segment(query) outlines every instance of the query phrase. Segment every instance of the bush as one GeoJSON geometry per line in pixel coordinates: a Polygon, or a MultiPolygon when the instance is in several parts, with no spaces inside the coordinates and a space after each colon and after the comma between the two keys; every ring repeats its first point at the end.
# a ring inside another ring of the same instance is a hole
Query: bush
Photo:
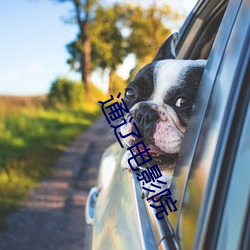
{"type": "Polygon", "coordinates": [[[58,78],[52,83],[48,97],[49,102],[52,106],[57,107],[80,107],[82,106],[85,99],[85,91],[82,83],[80,82],[73,81],[69,79],[65,78],[58,78]]]}

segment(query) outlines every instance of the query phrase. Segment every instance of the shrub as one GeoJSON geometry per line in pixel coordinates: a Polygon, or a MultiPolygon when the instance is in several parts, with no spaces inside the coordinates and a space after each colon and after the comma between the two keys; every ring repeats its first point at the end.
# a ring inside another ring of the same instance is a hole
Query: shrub
{"type": "Polygon", "coordinates": [[[56,107],[60,107],[64,106],[69,107],[81,107],[83,104],[84,99],[85,101],[85,91],[82,83],[80,82],[73,81],[69,79],[65,78],[58,78],[52,83],[48,97],[49,102],[52,106],[56,107]]]}

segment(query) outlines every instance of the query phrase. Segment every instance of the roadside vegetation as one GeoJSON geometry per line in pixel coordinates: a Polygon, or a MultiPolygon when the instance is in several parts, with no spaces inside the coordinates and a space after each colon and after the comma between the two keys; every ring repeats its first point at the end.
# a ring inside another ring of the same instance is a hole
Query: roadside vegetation
{"type": "MultiPolygon", "coordinates": [[[[56,87],[54,83],[53,101],[47,98],[47,96],[27,97],[0,96],[0,230],[5,228],[4,219],[9,212],[15,211],[28,196],[28,192],[30,188],[35,187],[36,182],[43,176],[50,174],[52,171],[52,166],[55,164],[58,157],[69,143],[78,135],[91,125],[95,118],[99,115],[101,110],[97,100],[95,100],[91,103],[83,99],[77,104],[71,97],[66,100],[69,104],[57,101],[56,87]]],[[[69,83],[61,84],[68,81],[59,79],[59,87],[70,88],[69,83]]],[[[96,90],[92,89],[97,99],[104,100],[105,97],[96,90]]],[[[74,99],[80,97],[71,89],[71,93],[75,94],[74,99]]],[[[59,90],[60,99],[63,95],[59,90]]],[[[79,88],[78,84],[75,89],[79,88]]]]}

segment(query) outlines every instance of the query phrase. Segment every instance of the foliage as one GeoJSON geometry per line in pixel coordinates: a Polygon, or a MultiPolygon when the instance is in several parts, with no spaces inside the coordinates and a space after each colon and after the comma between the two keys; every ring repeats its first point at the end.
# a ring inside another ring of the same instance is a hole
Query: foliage
{"type": "MultiPolygon", "coordinates": [[[[99,5],[95,12],[95,16],[90,26],[91,53],[92,66],[91,69],[92,71],[98,68],[103,69],[101,70],[109,69],[110,73],[110,87],[111,85],[111,79],[118,66],[124,61],[126,54],[126,46],[125,41],[122,35],[121,29],[118,25],[119,21],[121,17],[118,13],[122,13],[119,10],[119,5],[112,6],[107,8],[102,7],[104,6],[99,5]]],[[[71,56],[67,62],[70,64],[71,68],[80,71],[81,49],[81,42],[79,34],[77,39],[67,45],[67,49],[71,56]]]]}
{"type": "MultiPolygon", "coordinates": [[[[150,62],[153,58],[163,41],[167,38],[171,31],[164,24],[166,19],[171,16],[171,10],[168,4],[159,8],[154,5],[144,8],[141,6],[133,6],[126,4],[117,4],[106,8],[100,5],[96,9],[94,17],[90,25],[90,36],[92,52],[91,51],[92,65],[92,71],[98,67],[104,70],[109,68],[110,72],[110,85],[112,85],[112,75],[128,54],[132,53],[136,54],[137,64],[133,72],[145,64],[150,62]]],[[[66,46],[71,57],[68,61],[72,69],[80,70],[81,46],[80,35],[78,38],[66,46]]],[[[111,90],[116,87],[111,86],[111,90]]]]}
{"type": "Polygon", "coordinates": [[[170,35],[171,31],[170,29],[165,27],[163,20],[170,15],[171,11],[169,6],[167,4],[159,9],[158,7],[153,5],[145,9],[140,6],[133,7],[126,4],[125,12],[126,20],[127,25],[131,32],[127,39],[128,49],[128,53],[134,53],[136,56],[138,64],[145,64],[151,62],[156,53],[165,39],[170,35]]]}
{"type": "Polygon", "coordinates": [[[94,85],[92,83],[91,85],[92,101],[93,103],[97,103],[101,100],[106,100],[110,97],[108,95],[104,94],[102,90],[94,85]]]}
{"type": "Polygon", "coordinates": [[[66,145],[80,133],[88,127],[101,111],[98,105],[91,105],[85,102],[83,109],[65,109],[56,110],[49,108],[48,109],[42,108],[42,104],[37,107],[36,104],[32,105],[30,101],[28,106],[19,107],[15,108],[15,103],[4,100],[0,96],[0,103],[11,103],[12,106],[2,109],[3,106],[0,106],[0,194],[0,229],[4,229],[4,218],[7,213],[15,210],[28,195],[28,190],[35,185],[36,181],[42,176],[51,173],[51,168],[55,163],[58,156],[64,150],[66,145]],[[12,111],[10,114],[9,109],[12,111]]]}
{"type": "Polygon", "coordinates": [[[82,44],[80,38],[80,36],[78,35],[76,40],[73,41],[67,44],[66,47],[67,50],[70,55],[70,57],[67,61],[67,62],[70,66],[71,70],[74,70],[78,72],[81,72],[81,50],[82,44]]]}
{"type": "Polygon", "coordinates": [[[57,107],[63,107],[61,106],[68,107],[80,107],[82,106],[85,99],[85,92],[83,86],[80,82],[75,82],[66,78],[58,78],[52,83],[48,97],[49,102],[52,106],[57,107]]]}
{"type": "MultiPolygon", "coordinates": [[[[117,15],[117,5],[106,8],[105,9],[102,5],[98,5],[93,16],[95,17],[91,21],[89,28],[90,28],[91,52],[92,70],[98,67],[105,69],[108,67],[114,70],[118,65],[122,63],[125,56],[125,49],[123,45],[123,38],[121,33],[121,29],[117,26],[120,16],[117,15]]],[[[70,65],[72,69],[79,71],[81,70],[81,59],[82,47],[81,34],[78,34],[77,38],[72,42],[66,45],[66,47],[70,55],[70,59],[67,61],[70,65]]]]}
{"type": "Polygon", "coordinates": [[[159,7],[155,4],[144,7],[140,5],[118,4],[111,5],[103,7],[97,0],[53,0],[55,1],[64,2],[68,1],[73,3],[74,9],[72,21],[78,24],[79,28],[79,33],[74,41],[73,41],[66,46],[71,58],[67,61],[72,69],[81,72],[83,82],[85,82],[85,89],[87,94],[91,92],[89,76],[92,71],[98,68],[110,71],[109,93],[113,93],[115,88],[116,83],[112,79],[119,65],[121,65],[126,57],[131,53],[135,54],[136,58],[136,67],[131,71],[130,80],[135,73],[140,68],[151,61],[162,43],[170,34],[171,30],[165,26],[168,19],[175,20],[177,17],[176,13],[172,13],[169,5],[162,5],[159,7]]]}
{"type": "Polygon", "coordinates": [[[114,72],[111,76],[110,83],[110,93],[115,94],[113,95],[120,93],[118,92],[124,93],[125,88],[127,84],[126,81],[114,72]]]}
{"type": "Polygon", "coordinates": [[[106,8],[99,6],[96,10],[95,14],[95,18],[93,22],[90,27],[91,28],[90,35],[91,33],[92,55],[92,61],[94,69],[98,67],[104,70],[104,69],[108,68],[112,71],[115,71],[117,68],[123,61],[126,55],[126,49],[121,31],[117,24],[118,24],[120,16],[118,14],[117,10],[117,6],[113,6],[106,8]]]}

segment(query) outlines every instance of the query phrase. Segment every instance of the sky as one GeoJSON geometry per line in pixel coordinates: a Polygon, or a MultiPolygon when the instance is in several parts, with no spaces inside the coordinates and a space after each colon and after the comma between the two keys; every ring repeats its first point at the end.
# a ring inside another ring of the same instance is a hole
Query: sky
{"type": "MultiPolygon", "coordinates": [[[[72,7],[70,3],[59,4],[48,0],[1,0],[0,7],[0,89],[0,95],[36,95],[48,93],[52,81],[61,76],[65,76],[76,80],[80,79],[80,75],[71,71],[66,62],[69,56],[66,50],[65,45],[75,39],[78,30],[76,25],[68,25],[63,22],[62,18],[67,17],[72,7]]],[[[156,3],[162,2],[172,4],[174,8],[178,8],[183,12],[187,13],[191,10],[196,0],[161,0],[156,3]]],[[[134,57],[129,57],[119,71],[119,74],[124,77],[128,76],[129,65],[133,65],[134,57]]],[[[99,82],[106,79],[100,79],[99,75],[95,74],[92,79],[99,82]]],[[[120,2],[134,3],[136,0],[124,0],[120,2]]],[[[109,4],[115,0],[103,0],[102,2],[109,4]]],[[[140,3],[151,2],[153,1],[138,1],[140,3]]]]}

